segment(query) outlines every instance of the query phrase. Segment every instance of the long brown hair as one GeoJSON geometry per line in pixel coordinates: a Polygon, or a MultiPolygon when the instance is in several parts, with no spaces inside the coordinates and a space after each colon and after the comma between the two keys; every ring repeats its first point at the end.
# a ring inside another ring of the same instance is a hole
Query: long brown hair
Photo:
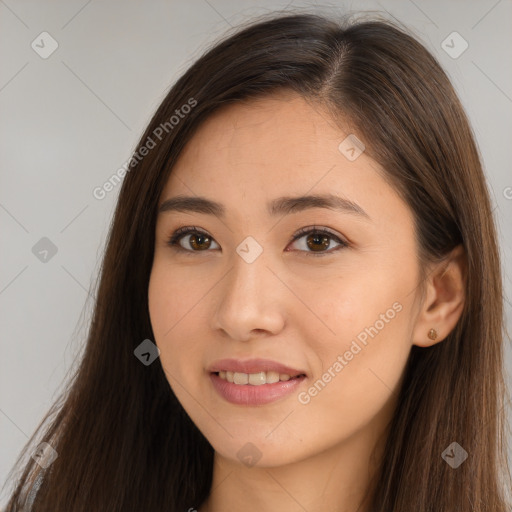
{"type": "Polygon", "coordinates": [[[277,14],[251,22],[213,46],[187,70],[171,89],[150,122],[135,152],[138,156],[124,178],[108,240],[85,351],[68,390],[42,423],[18,461],[20,472],[6,511],[30,509],[40,512],[143,511],[183,511],[199,507],[209,493],[212,479],[213,449],[182,408],[169,386],[159,360],[146,367],[134,355],[134,350],[144,339],[154,339],[149,318],[147,292],[153,257],[156,215],[159,196],[183,147],[204,120],[223,105],[287,89],[328,107],[334,119],[350,123],[365,142],[367,153],[381,165],[414,214],[421,262],[437,261],[461,243],[467,256],[465,309],[457,325],[445,340],[429,348],[412,347],[373,498],[373,512],[506,512],[505,485],[511,483],[506,451],[502,283],[496,234],[488,192],[470,124],[449,80],[434,57],[403,28],[384,20],[336,20],[316,14],[277,14]],[[52,446],[59,455],[45,471],[27,455],[38,439],[52,446]],[[468,459],[455,470],[440,455],[455,440],[468,454],[468,459]],[[169,120],[187,103],[179,122],[169,120]],[[152,150],[141,151],[150,138],[156,144],[152,150]]]}

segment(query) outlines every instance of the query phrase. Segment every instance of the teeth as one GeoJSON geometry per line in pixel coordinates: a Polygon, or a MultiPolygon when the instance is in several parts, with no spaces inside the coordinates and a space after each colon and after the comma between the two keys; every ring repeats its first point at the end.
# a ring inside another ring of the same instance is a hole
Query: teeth
{"type": "Polygon", "coordinates": [[[249,383],[249,376],[248,374],[235,372],[234,374],[234,378],[233,382],[236,384],[244,385],[249,383]]]}
{"type": "Polygon", "coordinates": [[[247,382],[252,385],[261,385],[266,383],[266,373],[264,372],[258,372],[260,373],[253,374],[249,374],[247,377],[247,382]]]}
{"type": "Polygon", "coordinates": [[[272,371],[249,374],[239,372],[219,371],[219,377],[231,383],[234,383],[240,385],[246,385],[248,384],[256,386],[266,384],[276,383],[280,381],[289,381],[292,377],[287,374],[279,374],[278,372],[272,371]]]}

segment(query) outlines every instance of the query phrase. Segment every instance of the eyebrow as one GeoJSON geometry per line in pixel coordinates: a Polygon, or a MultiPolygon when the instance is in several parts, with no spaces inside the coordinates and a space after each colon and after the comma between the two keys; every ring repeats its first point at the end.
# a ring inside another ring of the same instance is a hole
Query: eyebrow
{"type": "MultiPolygon", "coordinates": [[[[345,213],[357,215],[370,220],[369,215],[356,203],[344,198],[331,194],[322,194],[318,195],[310,195],[293,197],[287,196],[279,197],[267,203],[267,210],[270,216],[288,215],[313,208],[324,208],[345,213]]],[[[195,196],[184,196],[180,195],[166,200],[159,206],[159,213],[172,211],[189,212],[211,215],[224,218],[226,213],[226,208],[222,204],[206,198],[195,196]]]]}

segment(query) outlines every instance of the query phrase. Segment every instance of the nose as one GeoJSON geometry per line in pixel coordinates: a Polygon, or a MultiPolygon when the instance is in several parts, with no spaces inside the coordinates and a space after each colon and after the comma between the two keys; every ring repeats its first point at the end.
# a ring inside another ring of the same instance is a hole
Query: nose
{"type": "Polygon", "coordinates": [[[223,335],[238,341],[248,341],[257,336],[278,334],[284,327],[286,322],[285,311],[286,289],[267,265],[266,259],[263,254],[250,264],[237,255],[234,259],[234,265],[216,289],[217,306],[212,319],[214,331],[222,331],[223,335]]]}

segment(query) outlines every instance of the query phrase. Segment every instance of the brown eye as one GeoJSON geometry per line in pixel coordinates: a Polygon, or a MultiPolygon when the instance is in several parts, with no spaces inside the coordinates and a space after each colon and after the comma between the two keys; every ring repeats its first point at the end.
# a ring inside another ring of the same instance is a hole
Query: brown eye
{"type": "Polygon", "coordinates": [[[320,256],[332,253],[349,245],[348,243],[340,239],[338,236],[323,228],[303,228],[293,237],[293,241],[298,247],[299,251],[320,256]],[[331,247],[332,242],[339,245],[336,247],[331,247]]]}
{"type": "Polygon", "coordinates": [[[190,236],[189,242],[191,247],[195,250],[202,250],[207,249],[210,247],[211,243],[211,239],[209,236],[202,234],[193,234],[188,236],[190,236]]]}
{"type": "MultiPolygon", "coordinates": [[[[330,254],[338,250],[349,246],[349,243],[342,240],[338,236],[324,228],[303,228],[294,236],[292,242],[297,244],[299,252],[321,256],[325,254],[330,254]],[[338,246],[331,247],[332,242],[338,246]]],[[[207,233],[199,230],[193,227],[184,227],[175,231],[167,243],[177,250],[190,254],[201,252],[209,252],[209,249],[216,249],[220,248],[213,238],[207,233]],[[211,246],[216,243],[217,247],[211,246]]]]}
{"type": "Polygon", "coordinates": [[[216,243],[211,236],[194,228],[181,228],[174,233],[168,242],[168,244],[176,248],[190,253],[197,252],[204,252],[211,248],[212,243],[216,243]]]}
{"type": "Polygon", "coordinates": [[[330,237],[323,234],[311,234],[307,236],[307,245],[311,250],[315,251],[320,251],[324,250],[328,248],[330,243],[330,237]]]}

